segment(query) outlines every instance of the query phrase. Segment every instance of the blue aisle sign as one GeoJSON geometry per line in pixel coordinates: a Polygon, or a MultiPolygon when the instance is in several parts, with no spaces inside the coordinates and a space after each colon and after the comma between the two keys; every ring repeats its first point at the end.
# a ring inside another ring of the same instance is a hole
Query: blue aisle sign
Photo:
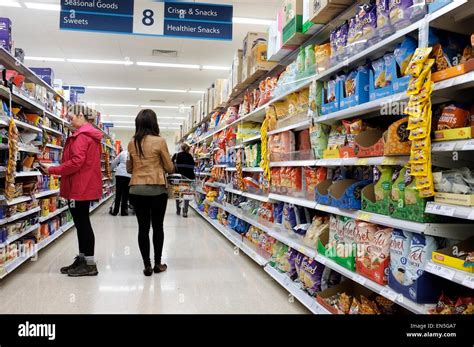
{"type": "Polygon", "coordinates": [[[85,87],[81,86],[63,86],[63,90],[68,90],[74,92],[78,94],[85,94],[86,90],[85,87]]]}
{"type": "Polygon", "coordinates": [[[193,3],[183,1],[143,0],[61,0],[60,29],[69,30],[126,34],[202,39],[225,40],[232,40],[232,28],[233,9],[232,5],[225,5],[193,3]]]}

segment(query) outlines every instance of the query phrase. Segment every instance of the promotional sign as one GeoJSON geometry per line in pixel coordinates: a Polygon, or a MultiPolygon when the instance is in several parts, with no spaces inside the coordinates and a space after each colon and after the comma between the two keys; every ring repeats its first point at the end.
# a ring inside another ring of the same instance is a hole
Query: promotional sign
{"type": "Polygon", "coordinates": [[[233,9],[232,5],[203,4],[180,1],[125,0],[61,0],[60,29],[69,30],[155,36],[221,40],[232,40],[232,27],[233,9]]]}
{"type": "Polygon", "coordinates": [[[63,90],[66,90],[74,92],[78,94],[85,94],[86,91],[85,87],[81,86],[63,86],[63,90]]]}

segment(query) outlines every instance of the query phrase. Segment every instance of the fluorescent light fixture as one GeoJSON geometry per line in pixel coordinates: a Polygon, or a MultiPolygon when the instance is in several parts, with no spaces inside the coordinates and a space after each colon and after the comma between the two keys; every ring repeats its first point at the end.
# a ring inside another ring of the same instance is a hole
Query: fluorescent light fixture
{"type": "Polygon", "coordinates": [[[202,66],[202,69],[205,70],[217,70],[228,71],[232,68],[228,67],[222,66],[209,66],[206,65],[202,66]]]}
{"type": "Polygon", "coordinates": [[[15,1],[14,1],[5,0],[0,2],[0,6],[9,7],[13,7],[20,8],[22,7],[21,4],[15,1]]]}
{"type": "MultiPolygon", "coordinates": [[[[179,106],[172,106],[154,105],[142,105],[139,107],[144,108],[149,108],[154,109],[152,108],[161,109],[178,109],[181,107],[179,106]]],[[[185,109],[189,109],[192,107],[188,106],[184,106],[185,109]]]]}
{"type": "Polygon", "coordinates": [[[179,93],[184,93],[188,92],[186,90],[174,89],[163,89],[145,88],[138,88],[139,91],[157,92],[162,92],[179,93]]]}
{"type": "Polygon", "coordinates": [[[190,90],[187,92],[194,94],[203,94],[207,92],[204,91],[190,90]]]}
{"type": "Polygon", "coordinates": [[[141,106],[137,105],[129,104],[100,104],[100,106],[109,107],[133,107],[137,108],[141,106]]]}
{"type": "Polygon", "coordinates": [[[76,58],[69,59],[68,57],[67,61],[73,63],[82,63],[99,64],[118,65],[131,65],[135,64],[131,61],[117,60],[105,60],[85,59],[74,59],[76,58]]]}
{"type": "Polygon", "coordinates": [[[27,56],[26,55],[25,60],[36,61],[54,62],[65,62],[65,59],[63,58],[44,57],[37,57],[31,56],[27,56]]]}
{"type": "Polygon", "coordinates": [[[168,63],[164,63],[146,62],[137,62],[136,64],[139,66],[159,67],[166,67],[177,68],[196,69],[200,69],[200,65],[188,64],[168,63]]]}
{"type": "Polygon", "coordinates": [[[90,89],[105,90],[120,90],[133,91],[137,90],[137,88],[127,87],[116,87],[98,86],[86,86],[86,89],[90,89]]]}
{"type": "Polygon", "coordinates": [[[265,25],[269,26],[270,25],[274,22],[273,20],[263,19],[251,18],[237,17],[233,17],[233,23],[238,24],[250,24],[261,25],[265,25]]]}
{"type": "Polygon", "coordinates": [[[53,11],[60,11],[61,8],[59,4],[50,4],[44,3],[28,2],[24,2],[25,6],[30,9],[46,10],[53,11]]]}

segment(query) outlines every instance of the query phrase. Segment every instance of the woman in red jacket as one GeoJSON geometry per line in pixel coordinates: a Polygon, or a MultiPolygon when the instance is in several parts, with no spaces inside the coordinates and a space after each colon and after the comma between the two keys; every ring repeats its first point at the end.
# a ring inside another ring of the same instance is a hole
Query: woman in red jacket
{"type": "Polygon", "coordinates": [[[75,130],[73,134],[66,140],[62,158],[62,164],[55,167],[43,168],[46,173],[61,176],[60,194],[63,198],[67,199],[77,232],[79,247],[79,254],[71,265],[61,268],[61,273],[74,277],[85,276],[96,276],[98,272],[94,257],[95,239],[89,216],[90,202],[99,200],[102,196],[101,149],[102,132],[89,123],[95,119],[95,112],[82,106],[75,106],[71,118],[71,123],[75,130]]]}

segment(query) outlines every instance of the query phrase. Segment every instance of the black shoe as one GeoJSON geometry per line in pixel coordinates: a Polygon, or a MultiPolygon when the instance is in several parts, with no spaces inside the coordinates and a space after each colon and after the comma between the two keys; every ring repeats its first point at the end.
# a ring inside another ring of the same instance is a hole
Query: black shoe
{"type": "Polygon", "coordinates": [[[118,214],[118,212],[115,212],[109,211],[109,214],[113,216],[117,216],[118,214]]]}
{"type": "Polygon", "coordinates": [[[85,262],[79,265],[79,266],[68,271],[68,276],[72,277],[93,276],[97,276],[98,274],[97,266],[95,264],[93,265],[89,265],[85,262]]]}
{"type": "Polygon", "coordinates": [[[187,212],[183,212],[183,217],[185,218],[189,217],[188,216],[187,212]]]}
{"type": "Polygon", "coordinates": [[[74,260],[73,264],[69,265],[70,266],[62,267],[59,271],[63,274],[68,274],[69,270],[71,270],[77,267],[81,264],[86,262],[85,258],[84,257],[76,256],[74,260]]]}
{"type": "Polygon", "coordinates": [[[123,212],[122,211],[121,216],[128,216],[129,215],[128,212],[123,212]]]}
{"type": "Polygon", "coordinates": [[[165,272],[167,269],[167,265],[165,264],[161,264],[159,265],[155,265],[154,269],[152,270],[156,273],[158,273],[165,272]]]}
{"type": "Polygon", "coordinates": [[[176,212],[176,213],[179,217],[181,211],[179,208],[176,212]]]}
{"type": "Polygon", "coordinates": [[[150,266],[146,267],[143,271],[144,275],[148,277],[152,275],[153,273],[153,268],[150,266]]]}

